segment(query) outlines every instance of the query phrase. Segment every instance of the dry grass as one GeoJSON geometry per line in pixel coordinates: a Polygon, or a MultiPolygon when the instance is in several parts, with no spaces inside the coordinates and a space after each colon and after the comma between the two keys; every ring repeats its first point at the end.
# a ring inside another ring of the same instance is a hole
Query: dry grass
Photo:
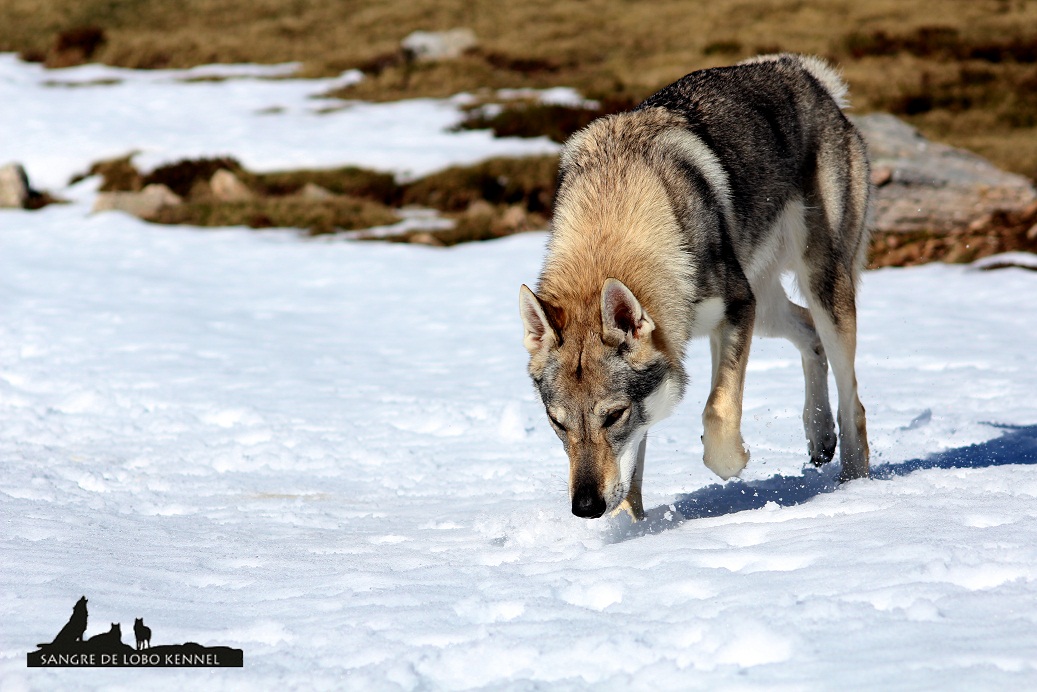
{"type": "Polygon", "coordinates": [[[396,209],[405,204],[437,209],[456,221],[454,229],[409,233],[394,239],[448,245],[473,240],[483,240],[546,227],[556,183],[557,157],[497,158],[470,166],[452,167],[402,186],[390,175],[353,167],[253,174],[232,158],[209,158],[181,160],[142,174],[133,164],[131,155],[95,163],[84,175],[100,175],[102,191],[138,191],[151,184],[164,184],[184,199],[181,205],[167,207],[148,221],[166,224],[301,228],[317,235],[387,225],[399,220],[396,209]],[[216,199],[210,182],[215,172],[222,169],[230,171],[249,189],[252,199],[231,201],[216,199]],[[314,185],[324,189],[315,197],[306,190],[314,185]]]}
{"type": "Polygon", "coordinates": [[[138,191],[151,184],[163,184],[185,200],[182,204],[164,208],[148,221],[166,224],[184,224],[209,227],[231,226],[300,228],[314,235],[392,224],[400,219],[392,207],[398,203],[401,191],[390,175],[351,167],[325,170],[308,170],[255,174],[248,171],[232,157],[188,159],[161,166],[146,174],[138,170],[133,163],[133,154],[93,164],[85,175],[101,175],[101,191],[138,191]],[[221,169],[231,171],[251,191],[252,199],[228,201],[215,198],[209,183],[214,173],[221,169]],[[328,197],[317,199],[300,194],[308,183],[323,187],[328,197]]]}
{"type": "Polygon", "coordinates": [[[279,196],[295,194],[309,184],[316,185],[325,189],[334,194],[344,195],[376,201],[387,206],[399,205],[404,190],[396,181],[392,174],[373,171],[356,167],[345,167],[333,169],[300,170],[259,174],[243,174],[242,179],[261,194],[279,196]]]}
{"type": "Polygon", "coordinates": [[[355,66],[365,69],[370,77],[346,93],[355,98],[386,99],[503,87],[568,85],[592,97],[641,97],[691,70],[730,62],[761,51],[788,50],[831,56],[843,66],[858,110],[899,107],[925,134],[957,144],[971,144],[1003,166],[1031,175],[1037,174],[1037,138],[1033,137],[1034,104],[1024,96],[1037,47],[1037,2],[1022,0],[942,0],[938,4],[882,0],[743,0],[737,3],[678,0],[638,3],[610,0],[500,2],[483,0],[360,0],[338,4],[317,0],[184,0],[173,4],[125,0],[0,0],[0,48],[56,65],[87,59],[136,68],[182,67],[211,62],[259,62],[302,61],[305,75],[330,75],[355,66]],[[460,27],[471,27],[480,39],[479,49],[451,64],[407,65],[398,54],[399,40],[412,31],[460,27]]]}
{"type": "Polygon", "coordinates": [[[186,0],[176,3],[149,3],[114,0],[0,0],[0,48],[61,65],[80,57],[131,67],[179,67],[212,62],[301,60],[306,75],[329,75],[350,67],[365,68],[370,77],[347,93],[356,98],[387,99],[504,87],[570,85],[593,97],[640,97],[693,69],[729,62],[757,52],[782,49],[828,55],[842,63],[859,109],[899,108],[928,135],[960,144],[974,144],[999,164],[1030,175],[1037,175],[1037,138],[1032,138],[1036,106],[1025,95],[1033,76],[1025,70],[1037,56],[1037,3],[1018,0],[942,0],[935,15],[931,3],[905,3],[898,0],[816,0],[810,1],[752,0],[736,3],[672,0],[634,4],[615,0],[501,2],[444,0],[330,3],[314,0],[186,0]],[[467,25],[480,36],[480,49],[451,64],[408,65],[398,58],[398,40],[415,29],[444,29],[467,25]],[[1012,140],[1012,146],[998,146],[1000,139],[1012,140]]]}
{"type": "Polygon", "coordinates": [[[494,205],[518,205],[531,212],[548,213],[553,200],[557,173],[558,159],[556,155],[524,158],[496,158],[470,166],[455,166],[417,180],[406,187],[402,197],[404,203],[434,208],[449,212],[462,212],[477,201],[482,200],[494,205]]]}
{"type": "Polygon", "coordinates": [[[165,207],[148,220],[165,224],[184,224],[209,227],[247,226],[253,228],[300,228],[314,235],[335,233],[339,231],[363,229],[396,222],[399,218],[387,207],[364,199],[343,196],[318,201],[289,196],[285,197],[265,197],[247,201],[231,202],[219,202],[214,200],[192,199],[178,206],[165,207]]]}

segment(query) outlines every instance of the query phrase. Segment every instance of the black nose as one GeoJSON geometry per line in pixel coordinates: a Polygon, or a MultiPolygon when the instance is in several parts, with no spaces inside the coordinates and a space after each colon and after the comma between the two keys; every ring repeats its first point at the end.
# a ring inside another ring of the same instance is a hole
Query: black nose
{"type": "Polygon", "coordinates": [[[572,500],[572,513],[576,516],[586,518],[598,518],[604,513],[606,506],[605,501],[596,490],[588,488],[588,489],[578,489],[574,494],[572,500]]]}

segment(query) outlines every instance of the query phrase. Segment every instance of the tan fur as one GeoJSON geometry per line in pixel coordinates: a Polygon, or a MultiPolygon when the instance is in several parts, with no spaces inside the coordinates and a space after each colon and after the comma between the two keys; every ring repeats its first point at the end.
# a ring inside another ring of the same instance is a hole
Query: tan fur
{"type": "Polygon", "coordinates": [[[703,413],[703,426],[704,464],[724,480],[738,475],[745,467],[749,458],[740,430],[746,364],[748,360],[751,331],[741,331],[725,320],[711,337],[711,350],[713,361],[712,390],[703,413]]]}
{"type": "Polygon", "coordinates": [[[537,294],[546,301],[566,307],[566,324],[577,324],[584,335],[600,330],[599,294],[605,281],[611,277],[624,282],[660,327],[653,334],[654,344],[674,362],[679,362],[690,327],[679,296],[686,295],[692,268],[682,261],[680,228],[669,207],[663,185],[648,164],[633,159],[616,144],[636,138],[653,145],[660,126],[670,125],[654,113],[633,113],[600,119],[573,139],[562,158],[580,171],[576,182],[557,200],[547,261],[537,294]],[[607,165],[620,157],[627,159],[623,166],[607,165]]]}

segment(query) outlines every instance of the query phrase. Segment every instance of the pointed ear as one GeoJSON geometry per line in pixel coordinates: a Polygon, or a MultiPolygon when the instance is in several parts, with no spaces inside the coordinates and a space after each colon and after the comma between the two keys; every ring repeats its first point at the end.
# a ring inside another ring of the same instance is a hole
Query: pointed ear
{"type": "Polygon", "coordinates": [[[558,329],[562,324],[554,325],[559,322],[561,310],[539,299],[524,283],[520,289],[520,312],[524,327],[524,334],[523,343],[532,356],[543,349],[558,345],[560,341],[558,329]],[[548,316],[555,317],[554,323],[548,316]]]}
{"type": "Polygon", "coordinates": [[[633,294],[621,281],[611,278],[606,280],[603,286],[601,296],[602,331],[603,339],[608,345],[615,346],[625,342],[632,345],[638,340],[645,338],[655,327],[654,323],[633,294]]]}

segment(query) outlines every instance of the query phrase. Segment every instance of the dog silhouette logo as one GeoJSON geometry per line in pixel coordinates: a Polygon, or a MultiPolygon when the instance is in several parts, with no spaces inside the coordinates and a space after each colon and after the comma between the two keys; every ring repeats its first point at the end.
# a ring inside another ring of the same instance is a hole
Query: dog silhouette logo
{"type": "Polygon", "coordinates": [[[142,618],[136,618],[134,624],[134,631],[138,650],[145,648],[150,648],[151,630],[150,628],[144,625],[142,618]]]}
{"type": "Polygon", "coordinates": [[[85,637],[88,626],[87,598],[83,596],[73,607],[71,617],[50,642],[37,644],[37,651],[27,653],[27,667],[243,667],[243,650],[225,646],[205,646],[192,642],[180,644],[163,644],[152,648],[152,628],[145,625],[142,617],[135,618],[133,627],[136,649],[122,641],[121,623],[113,622],[107,631],[85,637]]]}
{"type": "Polygon", "coordinates": [[[76,642],[82,642],[87,625],[88,612],[87,607],[87,599],[83,595],[75,605],[71,616],[66,625],[62,628],[54,639],[50,644],[38,644],[37,647],[52,646],[61,646],[76,642]]]}

